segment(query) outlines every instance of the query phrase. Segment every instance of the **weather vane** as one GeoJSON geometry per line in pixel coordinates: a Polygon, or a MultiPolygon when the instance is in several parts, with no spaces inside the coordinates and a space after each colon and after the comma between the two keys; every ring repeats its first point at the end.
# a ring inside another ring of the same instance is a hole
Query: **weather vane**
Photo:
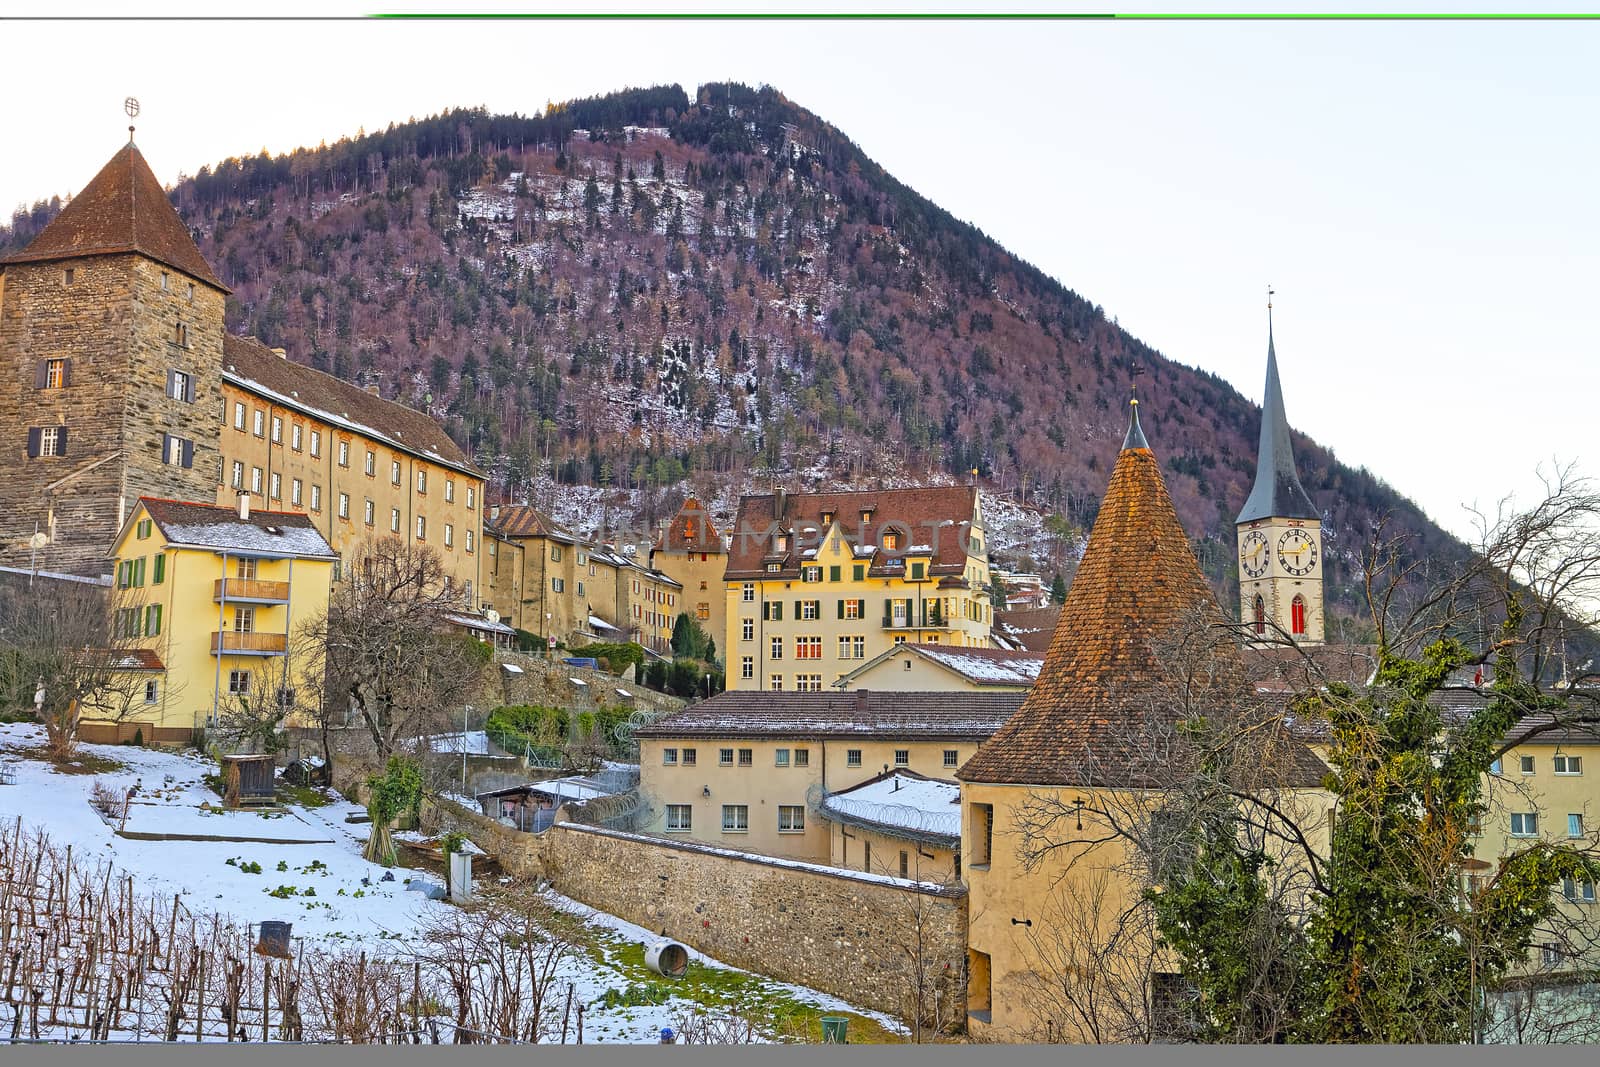
{"type": "Polygon", "coordinates": [[[1137,378],[1146,373],[1145,369],[1136,359],[1130,361],[1130,390],[1132,394],[1131,404],[1137,406],[1137,378]]]}
{"type": "MultiPolygon", "coordinates": [[[[132,96],[127,96],[124,102],[124,110],[130,119],[136,118],[140,112],[140,105],[138,99],[132,96]]],[[[131,144],[135,127],[130,123],[129,130],[131,144]]]]}

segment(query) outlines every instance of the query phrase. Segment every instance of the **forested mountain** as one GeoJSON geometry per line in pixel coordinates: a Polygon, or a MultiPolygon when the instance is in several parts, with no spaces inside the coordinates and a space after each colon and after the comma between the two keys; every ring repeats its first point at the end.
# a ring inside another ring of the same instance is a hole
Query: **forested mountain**
{"type": "MultiPolygon", "coordinates": [[[[1130,363],[1143,365],[1141,413],[1187,531],[1231,604],[1233,519],[1252,481],[1260,411],[1223,380],[1154,351],[1109,321],[1101,309],[898,182],[835,128],[771,90],[717,83],[690,97],[678,86],[634,90],[550,107],[531,118],[463,109],[283,156],[231,158],[178,183],[172,197],[232,295],[228,327],[437,415],[511,497],[592,506],[603,495],[613,515],[654,521],[692,489],[728,508],[740,489],[963,477],[974,467],[988,493],[1037,510],[1003,507],[1008,543],[1048,570],[1091,522],[1125,428],[1130,363]]],[[[1330,599],[1353,603],[1354,554],[1380,513],[1419,537],[1421,550],[1454,556],[1461,548],[1368,471],[1346,468],[1309,438],[1295,438],[1302,480],[1327,517],[1330,599]]],[[[52,201],[17,214],[0,247],[23,246],[60,206],[52,201]]]]}

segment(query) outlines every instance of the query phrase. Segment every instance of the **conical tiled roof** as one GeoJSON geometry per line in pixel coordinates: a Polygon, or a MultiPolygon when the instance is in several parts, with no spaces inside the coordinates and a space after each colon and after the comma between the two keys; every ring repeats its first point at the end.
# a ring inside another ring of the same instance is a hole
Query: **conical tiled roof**
{"type": "MultiPolygon", "coordinates": [[[[1224,617],[1193,555],[1152,452],[1139,429],[1136,409],[1124,449],[1120,452],[1081,563],[1070,588],[1041,672],[1017,713],[963,766],[957,777],[967,781],[1010,784],[1150,787],[1163,784],[1162,744],[1147,731],[1153,695],[1173,686],[1161,675],[1159,647],[1185,632],[1199,632],[1208,619],[1221,622],[1224,617]]],[[[1207,640],[1211,672],[1242,675],[1242,657],[1230,638],[1207,640]]],[[[1306,751],[1308,778],[1317,776],[1315,760],[1306,751]]]]}
{"type": "Polygon", "coordinates": [[[1270,323],[1269,321],[1269,346],[1258,454],[1258,470],[1252,490],[1236,521],[1242,523],[1273,517],[1284,518],[1321,519],[1321,514],[1298,479],[1294,460],[1289,426],[1286,416],[1270,323]]]}
{"type": "Polygon", "coordinates": [[[227,293],[227,288],[217,279],[137,147],[131,141],[111,159],[91,181],[25,249],[6,258],[1,263],[37,262],[135,251],[174,268],[227,293]]]}

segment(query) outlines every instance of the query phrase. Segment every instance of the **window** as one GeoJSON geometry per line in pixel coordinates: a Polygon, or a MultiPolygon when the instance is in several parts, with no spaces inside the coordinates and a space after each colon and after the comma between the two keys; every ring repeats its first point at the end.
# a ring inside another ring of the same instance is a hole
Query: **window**
{"type": "Polygon", "coordinates": [[[189,345],[189,340],[188,325],[179,321],[175,326],[173,338],[173,343],[180,347],[187,348],[189,345]]]}
{"type": "Polygon", "coordinates": [[[40,388],[54,390],[64,388],[68,383],[69,376],[68,369],[68,360],[64,358],[55,358],[44,361],[38,384],[40,388]]]}
{"type": "Polygon", "coordinates": [[[866,840],[862,841],[863,849],[862,871],[871,872],[871,842],[866,840]]]}
{"type": "Polygon", "coordinates": [[[163,461],[168,465],[191,468],[193,464],[193,442],[170,434],[165,434],[163,444],[163,461]]]}
{"type": "Polygon", "coordinates": [[[796,692],[822,692],[822,674],[797,674],[796,679],[796,692]]]}
{"type": "Polygon", "coordinates": [[[754,663],[753,657],[749,656],[742,656],[740,663],[740,677],[745,680],[752,679],[754,675],[753,669],[754,663]]]}
{"type": "Polygon", "coordinates": [[[136,538],[140,540],[144,540],[149,538],[153,531],[153,521],[146,519],[137,523],[135,528],[136,538]]]}
{"type": "Polygon", "coordinates": [[[1552,966],[1559,965],[1563,962],[1564,954],[1562,947],[1559,943],[1546,943],[1541,946],[1541,960],[1543,964],[1552,966]]]}
{"type": "Polygon", "coordinates": [[[753,750],[750,748],[740,748],[738,751],[738,765],[741,767],[748,767],[753,766],[753,750]]]}
{"type": "Polygon", "coordinates": [[[669,832],[686,832],[692,829],[692,806],[687,804],[667,804],[665,829],[669,832]]]}
{"type": "Polygon", "coordinates": [[[320,512],[321,508],[321,487],[315,484],[311,485],[310,507],[313,512],[320,512]]]}
{"type": "MultiPolygon", "coordinates": [[[[583,598],[586,597],[586,590],[585,583],[581,580],[577,582],[576,592],[579,598],[583,598]]],[[[448,525],[447,527],[447,534],[448,532],[448,525]]]]}
{"type": "Polygon", "coordinates": [[[282,440],[283,422],[282,417],[278,416],[273,416],[271,422],[271,441],[276,444],[281,444],[282,440]]]}
{"type": "Polygon", "coordinates": [[[1585,834],[1583,819],[1583,815],[1580,813],[1570,813],[1568,816],[1568,838],[1582,838],[1585,834]]]}
{"type": "Polygon", "coordinates": [[[1498,757],[1491,762],[1489,770],[1494,775],[1503,775],[1502,759],[1498,757]]]}
{"type": "Polygon", "coordinates": [[[959,757],[958,750],[943,750],[943,766],[946,768],[954,768],[958,766],[959,757]]]}
{"type": "MultiPolygon", "coordinates": [[[[447,548],[453,547],[453,524],[447,523],[444,526],[443,536],[444,544],[447,548]]],[[[583,595],[582,584],[580,581],[579,596],[583,595]]]]}
{"type": "Polygon", "coordinates": [[[753,618],[744,618],[741,622],[741,639],[745,641],[753,640],[755,627],[755,622],[753,618]]]}
{"type": "Polygon", "coordinates": [[[854,564],[852,570],[853,580],[858,582],[864,580],[866,571],[866,564],[854,564]]]}
{"type": "Polygon", "coordinates": [[[799,618],[805,620],[815,620],[820,618],[820,601],[814,600],[799,601],[799,618]]]}
{"type": "Polygon", "coordinates": [[[774,674],[769,677],[769,691],[780,692],[784,690],[784,676],[781,674],[774,674]]]}
{"type": "Polygon", "coordinates": [[[775,750],[775,767],[788,767],[790,764],[790,750],[786,748],[779,748],[775,750]]]}
{"type": "Polygon", "coordinates": [[[801,568],[801,581],[809,583],[822,581],[822,567],[809,565],[801,568]]]}
{"type": "Polygon", "coordinates": [[[233,425],[236,430],[244,431],[246,422],[246,409],[244,404],[240,402],[235,402],[233,406],[233,425]]]}
{"type": "Polygon", "coordinates": [[[793,751],[793,765],[797,768],[808,767],[809,763],[809,750],[805,748],[798,748],[793,751]]]}
{"type": "Polygon", "coordinates": [[[393,485],[398,486],[402,484],[401,473],[401,463],[397,460],[391,461],[391,481],[393,485]]]}
{"type": "MultiPolygon", "coordinates": [[[[162,616],[162,605],[156,604],[145,607],[145,623],[144,636],[159,636],[161,632],[162,616]]],[[[158,561],[163,557],[157,557],[158,561]]]]}
{"type": "Polygon", "coordinates": [[[196,291],[193,283],[188,283],[186,295],[188,302],[192,304],[194,300],[196,291]]]}
{"type": "Polygon", "coordinates": [[[161,272],[160,277],[160,287],[162,291],[170,291],[170,278],[168,272],[161,272]]]}
{"type": "Polygon", "coordinates": [[[258,575],[258,559],[251,557],[242,557],[235,560],[235,576],[241,580],[255,581],[258,575]]]}
{"type": "Polygon", "coordinates": [[[894,766],[901,767],[909,766],[909,750],[897,749],[894,753],[894,766]]]}
{"type": "Polygon", "coordinates": [[[28,433],[28,454],[30,458],[62,456],[66,454],[66,428],[61,426],[48,426],[40,428],[31,428],[28,433]]]}
{"type": "Polygon", "coordinates": [[[251,467],[250,493],[258,496],[262,494],[263,487],[264,473],[263,469],[259,467],[251,467]]]}
{"type": "Polygon", "coordinates": [[[836,583],[841,581],[841,568],[837,565],[829,566],[829,576],[828,581],[836,583]]]}
{"type": "Polygon", "coordinates": [[[969,808],[974,839],[971,867],[986,868],[991,861],[993,838],[993,804],[972,803],[969,808]]]}
{"type": "Polygon", "coordinates": [[[303,482],[300,478],[291,479],[291,502],[296,506],[302,505],[303,501],[303,482]]]}
{"type": "Polygon", "coordinates": [[[375,525],[375,502],[368,498],[364,500],[364,525],[371,526],[375,525]]]}
{"type": "Polygon", "coordinates": [[[697,749],[692,747],[682,748],[681,755],[681,764],[684,766],[692,766],[696,765],[697,759],[697,749]]]}
{"type": "Polygon", "coordinates": [[[232,629],[236,633],[254,633],[255,606],[239,606],[234,608],[234,612],[232,629]]]}
{"type": "Polygon", "coordinates": [[[1521,756],[1519,759],[1519,765],[1520,773],[1524,775],[1533,775],[1535,772],[1535,761],[1533,756],[1521,756]]]}
{"type": "Polygon", "coordinates": [[[466,492],[466,499],[465,505],[468,510],[474,509],[475,499],[475,491],[473,487],[469,486],[466,492]]]}
{"type": "Polygon", "coordinates": [[[783,833],[800,833],[805,831],[804,805],[778,805],[778,832],[783,833]]]}
{"type": "Polygon", "coordinates": [[[1518,837],[1532,837],[1538,835],[1537,821],[1538,817],[1536,813],[1512,813],[1511,818],[1511,836],[1518,837]]]}
{"type": "Polygon", "coordinates": [[[165,575],[165,553],[159,553],[154,556],[152,584],[163,584],[165,575]]]}
{"type": "Polygon", "coordinates": [[[838,637],[838,655],[840,659],[848,659],[855,660],[864,658],[864,636],[855,635],[838,637]]]}
{"type": "Polygon", "coordinates": [[[399,508],[391,508],[391,531],[397,533],[401,530],[401,514],[399,508]]]}
{"type": "Polygon", "coordinates": [[[69,286],[73,284],[75,279],[75,269],[70,268],[63,270],[63,284],[69,286]]]}
{"type": "Polygon", "coordinates": [[[1596,902],[1596,893],[1594,881],[1578,880],[1569,877],[1562,880],[1563,896],[1570,902],[1578,902],[1591,904],[1596,902]]]}
{"type": "Polygon", "coordinates": [[[783,658],[783,651],[784,643],[782,637],[773,637],[770,641],[770,658],[774,660],[779,660],[783,658]]]}
{"type": "Polygon", "coordinates": [[[475,534],[473,530],[469,529],[465,533],[465,551],[469,553],[473,552],[475,548],[475,534]]]}
{"type": "Polygon", "coordinates": [[[282,500],[281,483],[281,474],[274,472],[270,477],[270,494],[272,499],[277,500],[282,500]]]}
{"type": "Polygon", "coordinates": [[[892,552],[898,549],[899,541],[899,535],[895,532],[890,531],[881,533],[882,549],[892,552]]]}
{"type": "Polygon", "coordinates": [[[1303,596],[1296,594],[1291,603],[1291,634],[1302,637],[1306,632],[1306,602],[1303,596]]]}
{"type": "Polygon", "coordinates": [[[748,805],[722,805],[722,829],[724,833],[737,832],[747,832],[749,827],[748,822],[748,805]]]}
{"type": "Polygon", "coordinates": [[[1266,631],[1266,618],[1264,600],[1262,596],[1258,595],[1253,600],[1253,630],[1258,635],[1264,635],[1266,631]]]}
{"type": "Polygon", "coordinates": [[[444,498],[447,503],[454,503],[454,488],[455,484],[453,479],[447,478],[445,482],[444,498]]]}
{"type": "Polygon", "coordinates": [[[743,602],[753,602],[755,599],[755,584],[751,582],[746,582],[742,584],[742,592],[741,594],[743,602]]]}
{"type": "Polygon", "coordinates": [[[312,457],[320,457],[321,451],[321,432],[317,430],[312,430],[310,434],[310,453],[312,457]]]}
{"type": "Polygon", "coordinates": [[[1575,776],[1582,774],[1582,766],[1581,757],[1557,754],[1552,758],[1554,774],[1559,775],[1575,776]]]}
{"type": "Polygon", "coordinates": [[[426,520],[424,516],[418,516],[416,520],[416,536],[418,540],[424,540],[426,537],[426,520]]]}
{"type": "Polygon", "coordinates": [[[159,683],[155,680],[151,680],[146,683],[144,695],[144,702],[148,705],[154,705],[159,703],[159,683]]]}
{"type": "Polygon", "coordinates": [[[708,620],[711,614],[709,602],[698,602],[696,606],[696,618],[701,621],[708,620]]]}
{"type": "Polygon", "coordinates": [[[427,471],[424,469],[419,469],[416,473],[417,492],[420,494],[426,494],[427,471]]]}
{"type": "Polygon", "coordinates": [[[564,579],[560,577],[554,577],[551,579],[552,583],[552,591],[558,593],[564,592],[564,579]]]}
{"type": "MultiPolygon", "coordinates": [[[[342,492],[338,494],[338,516],[342,519],[348,519],[350,515],[349,507],[350,499],[348,494],[342,492]]],[[[419,525],[418,537],[422,537],[422,532],[419,525]]]]}
{"type": "Polygon", "coordinates": [[[795,654],[797,659],[822,659],[822,638],[818,636],[807,636],[795,638],[795,654]]]}
{"type": "Polygon", "coordinates": [[[246,670],[233,670],[229,672],[228,692],[232,695],[247,695],[250,690],[250,672],[246,670]]]}
{"type": "MultiPolygon", "coordinates": [[[[551,550],[551,562],[561,562],[563,556],[562,547],[559,545],[552,545],[551,550]]],[[[637,584],[636,582],[634,591],[638,592],[637,584]]]]}
{"type": "Polygon", "coordinates": [[[264,437],[265,433],[265,413],[259,409],[254,409],[252,415],[252,431],[255,436],[260,437],[264,437]]]}
{"type": "Polygon", "coordinates": [[[864,615],[864,601],[859,599],[851,599],[839,601],[839,618],[847,620],[859,620],[864,615]]]}
{"type": "Polygon", "coordinates": [[[673,766],[677,765],[678,759],[678,750],[675,748],[664,748],[662,751],[662,762],[664,766],[673,766]]]}
{"type": "Polygon", "coordinates": [[[852,767],[860,767],[862,764],[862,750],[858,749],[848,749],[846,753],[847,766],[852,767]]]}
{"type": "Polygon", "coordinates": [[[781,534],[774,535],[774,550],[777,552],[786,552],[788,541],[787,535],[781,534]]]}
{"type": "Polygon", "coordinates": [[[299,423],[292,424],[291,435],[291,448],[297,452],[303,450],[303,443],[304,429],[303,425],[299,423]]]}
{"type": "Polygon", "coordinates": [[[920,581],[924,579],[924,571],[925,563],[921,561],[915,561],[911,563],[909,568],[910,572],[909,576],[910,580],[920,581]]]}
{"type": "Polygon", "coordinates": [[[292,708],[295,704],[296,690],[290,687],[278,686],[274,694],[274,701],[280,709],[292,708]]]}
{"type": "Polygon", "coordinates": [[[734,748],[721,748],[719,751],[719,766],[732,766],[734,758],[734,748]]]}

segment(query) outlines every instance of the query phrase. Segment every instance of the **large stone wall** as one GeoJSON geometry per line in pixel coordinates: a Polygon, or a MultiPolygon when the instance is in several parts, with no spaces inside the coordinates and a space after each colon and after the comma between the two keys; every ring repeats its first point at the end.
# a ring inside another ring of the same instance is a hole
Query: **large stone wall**
{"type": "Polygon", "coordinates": [[[942,1020],[964,1020],[967,901],[964,887],[912,882],[562,822],[540,835],[521,833],[455,808],[448,815],[512,874],[548,878],[558,892],[688,945],[728,964],[830,993],[856,1005],[910,1018],[920,976],[930,1021],[937,998],[942,1020]]]}

